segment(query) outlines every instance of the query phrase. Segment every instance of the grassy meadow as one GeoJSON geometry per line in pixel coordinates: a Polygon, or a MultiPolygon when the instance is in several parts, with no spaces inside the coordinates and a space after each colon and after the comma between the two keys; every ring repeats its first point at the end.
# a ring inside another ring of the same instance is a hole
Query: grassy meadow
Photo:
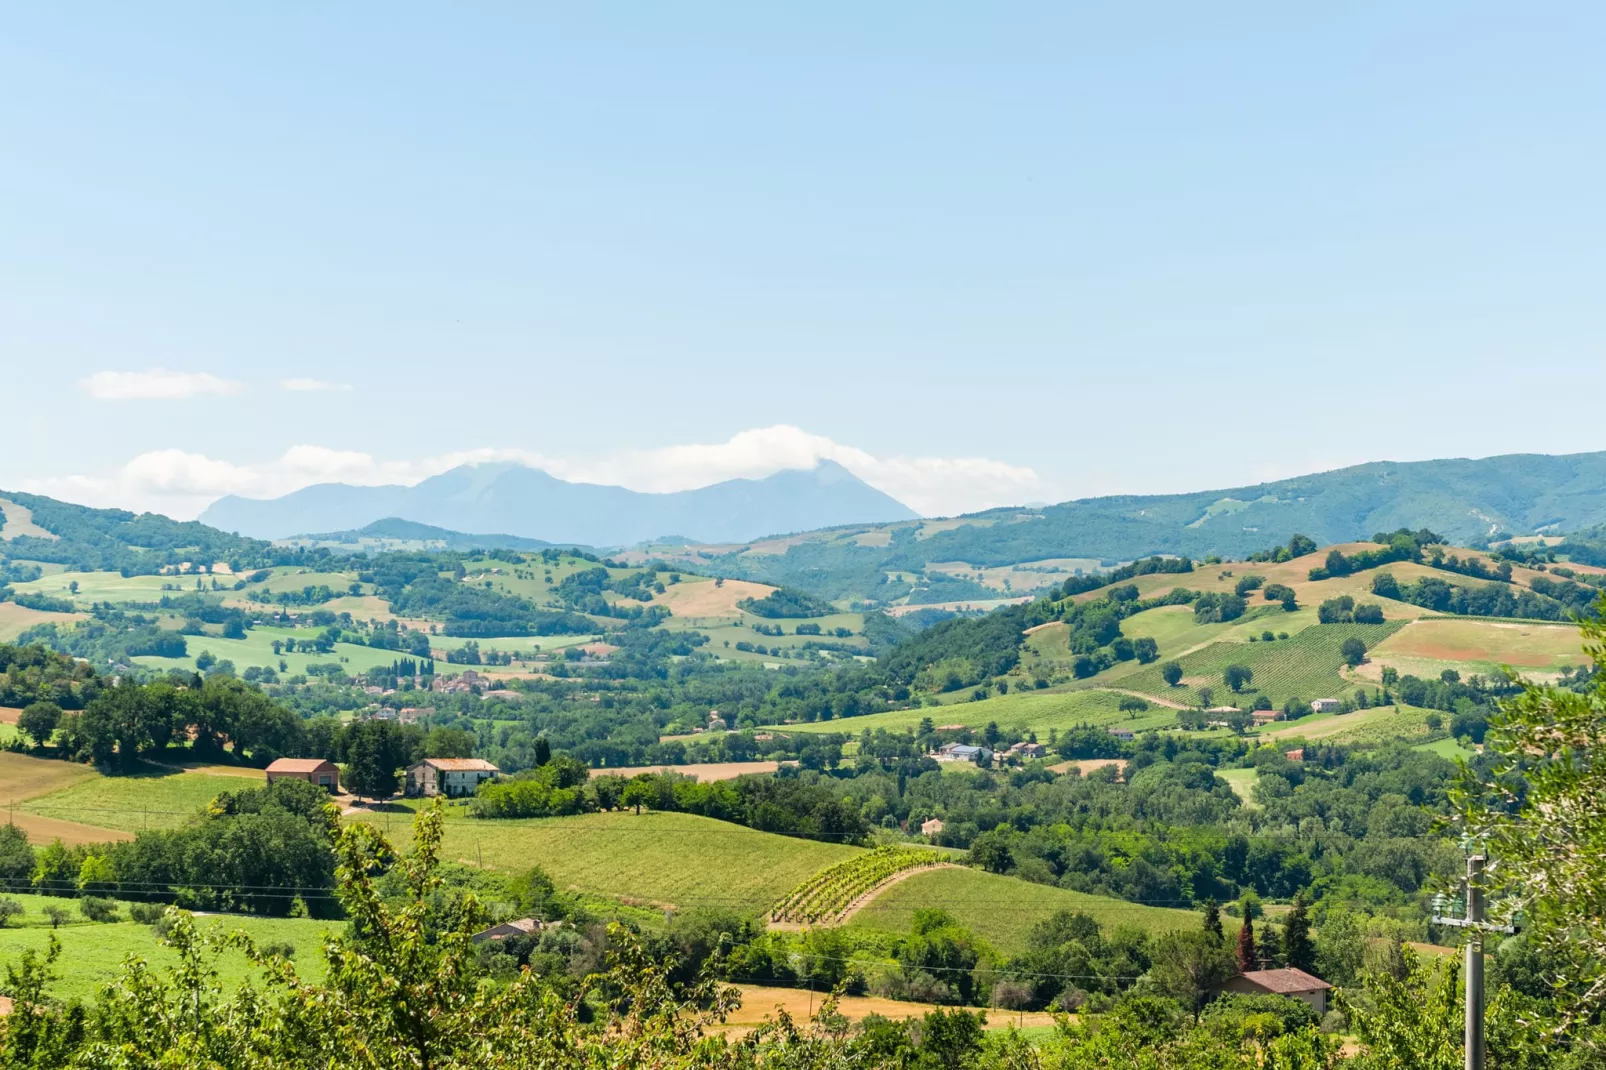
{"type": "Polygon", "coordinates": [[[1340,673],[1345,664],[1339,649],[1347,638],[1358,637],[1372,647],[1402,627],[1404,622],[1392,621],[1380,625],[1338,624],[1314,626],[1273,642],[1216,642],[1178,658],[1184,673],[1181,687],[1172,688],[1161,677],[1161,661],[1123,679],[1123,687],[1175,701],[1191,701],[1196,687],[1212,687],[1217,702],[1250,701],[1263,694],[1278,708],[1289,698],[1312,699],[1336,696],[1355,687],[1340,673]],[[1223,684],[1222,671],[1230,664],[1247,665],[1254,673],[1252,684],[1235,697],[1223,684]]]}
{"type": "MultiPolygon", "coordinates": [[[[62,946],[62,957],[58,964],[59,979],[51,988],[52,995],[65,1000],[92,998],[100,987],[116,980],[127,957],[138,956],[159,972],[177,966],[178,954],[158,943],[151,927],[128,920],[127,904],[119,904],[120,921],[94,924],[82,916],[74,899],[21,894],[6,895],[22,904],[25,911],[0,930],[0,966],[13,964],[24,951],[43,952],[53,931],[62,946]],[[54,930],[43,910],[49,904],[67,909],[71,920],[54,930]]],[[[295,949],[294,961],[302,975],[320,981],[326,971],[320,948],[326,931],[339,928],[341,922],[306,919],[269,918],[247,915],[201,915],[194,918],[199,931],[223,934],[242,930],[259,944],[290,943],[295,949]]],[[[258,973],[240,951],[228,950],[214,961],[221,982],[230,989],[258,973]]]]}
{"type": "MultiPolygon", "coordinates": [[[[92,773],[67,786],[31,798],[19,805],[18,810],[45,818],[74,821],[104,829],[133,833],[146,829],[175,828],[185,823],[221,793],[261,785],[266,779],[259,773],[253,776],[217,775],[146,767],[141,773],[107,776],[92,773]]],[[[88,767],[62,762],[49,763],[87,771],[88,767]]]]}

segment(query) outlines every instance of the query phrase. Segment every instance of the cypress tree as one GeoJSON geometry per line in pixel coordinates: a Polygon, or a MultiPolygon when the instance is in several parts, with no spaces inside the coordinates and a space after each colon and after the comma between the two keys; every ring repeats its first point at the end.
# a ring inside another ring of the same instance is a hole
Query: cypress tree
{"type": "Polygon", "coordinates": [[[1244,903],[1242,924],[1238,936],[1236,951],[1236,964],[1241,973],[1249,972],[1258,968],[1258,964],[1253,923],[1247,903],[1244,903]]]}
{"type": "Polygon", "coordinates": [[[1315,948],[1311,933],[1308,911],[1303,891],[1295,897],[1292,909],[1285,922],[1283,947],[1284,957],[1288,966],[1309,971],[1315,966],[1315,948]]]}
{"type": "Polygon", "coordinates": [[[1203,931],[1219,943],[1224,941],[1224,932],[1220,917],[1219,905],[1213,897],[1207,899],[1203,905],[1203,918],[1202,925],[1203,931]]]}

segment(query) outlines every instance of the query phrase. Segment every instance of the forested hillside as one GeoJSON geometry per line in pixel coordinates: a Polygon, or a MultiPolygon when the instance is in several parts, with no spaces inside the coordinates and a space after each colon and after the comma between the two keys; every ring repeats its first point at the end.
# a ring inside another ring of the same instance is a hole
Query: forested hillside
{"type": "MultiPolygon", "coordinates": [[[[1516,455],[1483,459],[1373,463],[1258,485],[1170,495],[1115,496],[1072,501],[1036,509],[999,509],[942,522],[912,522],[820,532],[805,540],[686,550],[705,567],[768,583],[797,586],[835,597],[909,597],[925,603],[1003,596],[1009,593],[989,576],[984,589],[951,587],[953,572],[932,566],[962,561],[977,571],[1032,563],[1073,570],[1082,559],[1109,564],[1154,554],[1238,559],[1297,530],[1326,545],[1364,539],[1374,531],[1426,526],[1459,545],[1485,545],[1505,537],[1572,531],[1606,522],[1606,452],[1560,456],[1516,455]]],[[[1034,575],[1017,572],[1013,588],[1032,590],[1034,575]]]]}

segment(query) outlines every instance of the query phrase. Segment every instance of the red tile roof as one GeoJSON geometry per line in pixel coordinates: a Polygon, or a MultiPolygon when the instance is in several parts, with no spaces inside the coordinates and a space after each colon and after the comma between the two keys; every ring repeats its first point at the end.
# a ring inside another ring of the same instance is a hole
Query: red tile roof
{"type": "Polygon", "coordinates": [[[280,758],[275,760],[266,768],[266,772],[289,773],[310,773],[315,772],[333,764],[326,760],[319,759],[280,758]]]}
{"type": "Polygon", "coordinates": [[[1250,971],[1243,973],[1243,979],[1271,993],[1280,994],[1289,994],[1330,989],[1331,985],[1319,978],[1300,969],[1291,967],[1271,970],[1250,971]]]}
{"type": "Polygon", "coordinates": [[[499,772],[499,768],[484,759],[470,758],[425,758],[424,763],[432,766],[441,771],[486,771],[499,772]]]}

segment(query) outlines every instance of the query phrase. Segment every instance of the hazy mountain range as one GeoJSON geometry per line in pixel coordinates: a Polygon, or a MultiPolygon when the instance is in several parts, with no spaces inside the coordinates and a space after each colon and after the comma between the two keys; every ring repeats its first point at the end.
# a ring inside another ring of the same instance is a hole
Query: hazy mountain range
{"type": "Polygon", "coordinates": [[[394,518],[467,533],[501,533],[555,543],[618,546],[665,538],[714,543],[743,541],[771,534],[804,531],[845,524],[915,519],[916,513],[833,462],[823,461],[810,470],[785,470],[761,479],[735,479],[677,493],[643,493],[620,487],[567,482],[538,469],[510,463],[461,466],[412,486],[356,486],[336,483],[311,486],[271,500],[224,497],[202,512],[201,523],[254,538],[277,539],[310,533],[358,530],[378,520],[394,518]]]}

